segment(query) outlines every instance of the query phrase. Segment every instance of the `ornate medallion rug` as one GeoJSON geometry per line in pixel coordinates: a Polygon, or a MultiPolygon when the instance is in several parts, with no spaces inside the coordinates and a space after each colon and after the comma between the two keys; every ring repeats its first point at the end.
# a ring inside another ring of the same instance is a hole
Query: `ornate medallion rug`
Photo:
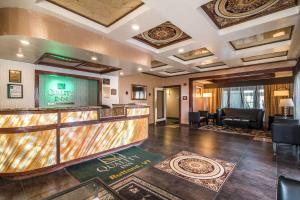
{"type": "Polygon", "coordinates": [[[235,163],[233,163],[217,159],[212,159],[205,157],[201,156],[197,154],[185,151],[183,151],[168,159],[161,162],[155,165],[155,169],[156,168],[189,181],[212,190],[218,192],[235,167],[235,163]]]}
{"type": "Polygon", "coordinates": [[[269,131],[260,130],[254,129],[250,129],[234,127],[226,126],[208,125],[198,128],[201,130],[216,131],[216,132],[227,133],[231,134],[249,136],[254,137],[253,140],[267,142],[272,142],[271,136],[271,132],[269,131]]]}
{"type": "Polygon", "coordinates": [[[161,160],[161,155],[154,153],[146,151],[138,147],[133,146],[129,148],[101,157],[75,165],[68,167],[67,170],[68,172],[81,182],[83,182],[93,178],[98,177],[107,184],[110,184],[127,176],[145,167],[153,165],[161,160]]]}
{"type": "MultiPolygon", "coordinates": [[[[131,200],[182,200],[182,199],[173,194],[170,193],[141,179],[133,175],[130,176],[115,183],[109,186],[113,189],[126,199],[131,200]]],[[[99,193],[99,196],[101,200],[112,200],[111,195],[104,191],[103,191],[99,193]]]]}

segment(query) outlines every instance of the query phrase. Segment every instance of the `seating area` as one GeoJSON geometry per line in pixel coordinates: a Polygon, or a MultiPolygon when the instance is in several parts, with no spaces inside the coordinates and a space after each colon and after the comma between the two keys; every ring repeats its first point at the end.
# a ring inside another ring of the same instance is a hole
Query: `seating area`
{"type": "Polygon", "coordinates": [[[276,200],[300,200],[300,0],[0,0],[0,200],[276,200]]]}

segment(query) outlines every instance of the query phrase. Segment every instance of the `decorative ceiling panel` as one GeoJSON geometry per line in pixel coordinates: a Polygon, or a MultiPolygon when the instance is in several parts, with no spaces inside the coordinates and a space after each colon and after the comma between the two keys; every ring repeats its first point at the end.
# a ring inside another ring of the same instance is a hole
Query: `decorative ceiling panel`
{"type": "Polygon", "coordinates": [[[59,55],[49,53],[45,53],[34,63],[36,64],[52,66],[62,68],[66,68],[74,70],[84,71],[94,73],[102,74],[120,70],[120,68],[115,67],[102,64],[98,63],[95,63],[87,61],[77,59],[59,55]]]}
{"type": "Polygon", "coordinates": [[[202,8],[220,29],[224,28],[244,22],[250,20],[254,19],[273,13],[289,8],[293,7],[297,5],[297,0],[213,0],[208,3],[201,6],[202,8]]]}
{"type": "Polygon", "coordinates": [[[185,70],[181,69],[170,69],[165,71],[163,71],[169,74],[173,74],[177,73],[186,72],[185,70]]]}
{"type": "Polygon", "coordinates": [[[289,40],[291,39],[293,30],[293,26],[289,27],[287,27],[271,31],[256,35],[249,37],[236,40],[230,42],[230,43],[236,51],[237,50],[244,49],[252,47],[264,45],[272,43],[284,41],[289,40]]]}
{"type": "Polygon", "coordinates": [[[198,66],[195,67],[202,69],[214,67],[226,65],[224,62],[216,62],[214,63],[206,64],[198,66]]]}
{"type": "Polygon", "coordinates": [[[278,57],[287,56],[288,52],[289,51],[283,51],[281,52],[277,52],[271,53],[260,55],[248,57],[242,58],[243,63],[244,62],[247,62],[259,60],[265,59],[278,57]]]}
{"type": "Polygon", "coordinates": [[[133,38],[153,47],[159,49],[176,43],[192,38],[189,36],[176,26],[174,25],[170,22],[166,22],[149,30],[133,37],[133,38]]]}
{"type": "Polygon", "coordinates": [[[110,26],[122,18],[142,5],[144,3],[140,0],[46,0],[58,6],[84,17],[102,25],[108,27],[110,26]]]}
{"type": "Polygon", "coordinates": [[[210,56],[214,55],[214,54],[210,52],[207,48],[202,48],[194,50],[184,53],[175,55],[175,57],[180,59],[184,61],[188,61],[196,59],[210,56]]]}
{"type": "Polygon", "coordinates": [[[151,68],[155,68],[164,66],[168,65],[164,63],[156,60],[152,60],[151,63],[151,68]]]}

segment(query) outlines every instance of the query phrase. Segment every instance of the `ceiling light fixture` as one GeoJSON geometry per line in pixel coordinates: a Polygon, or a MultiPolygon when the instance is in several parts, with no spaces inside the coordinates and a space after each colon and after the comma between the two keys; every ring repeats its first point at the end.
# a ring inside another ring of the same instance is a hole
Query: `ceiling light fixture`
{"type": "Polygon", "coordinates": [[[21,44],[25,45],[29,45],[31,43],[29,41],[25,40],[20,40],[21,44]]]}
{"type": "Polygon", "coordinates": [[[92,60],[94,61],[98,60],[96,56],[92,56],[91,59],[92,60]]]}
{"type": "Polygon", "coordinates": [[[124,74],[124,72],[120,72],[120,75],[123,76],[124,74]]]}
{"type": "Polygon", "coordinates": [[[142,71],[143,70],[140,66],[138,69],[138,71],[142,71]]]}
{"type": "Polygon", "coordinates": [[[136,24],[134,24],[130,27],[135,31],[138,31],[140,28],[140,26],[136,24]]]}
{"type": "Polygon", "coordinates": [[[20,58],[24,58],[24,55],[21,53],[17,53],[16,56],[20,58]]]}
{"type": "Polygon", "coordinates": [[[181,48],[179,50],[178,48],[178,53],[183,53],[185,51],[183,50],[185,49],[181,48]]]}

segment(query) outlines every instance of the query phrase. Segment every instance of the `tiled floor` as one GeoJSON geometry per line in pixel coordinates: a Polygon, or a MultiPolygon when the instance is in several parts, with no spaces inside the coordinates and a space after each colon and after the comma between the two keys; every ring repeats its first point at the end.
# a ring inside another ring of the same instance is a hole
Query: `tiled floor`
{"type": "MultiPolygon", "coordinates": [[[[232,162],[236,162],[237,166],[229,178],[218,193],[166,173],[152,167],[144,169],[136,173],[136,175],[149,182],[179,196],[185,200],[218,199],[237,199],[241,200],[254,199],[276,199],[276,183],[278,175],[283,174],[300,180],[300,162],[296,155],[296,150],[290,146],[280,146],[278,158],[273,158],[271,144],[262,142],[254,141],[250,138],[246,136],[239,136],[221,133],[197,130],[192,130],[187,127],[175,128],[155,127],[150,127],[150,137],[141,147],[149,151],[160,153],[166,158],[183,150],[197,153],[203,156],[225,160],[232,162]]],[[[54,173],[25,180],[19,181],[14,181],[0,180],[0,200],[19,199],[41,199],[57,192],[78,184],[79,182],[62,170],[54,173]]]]}

